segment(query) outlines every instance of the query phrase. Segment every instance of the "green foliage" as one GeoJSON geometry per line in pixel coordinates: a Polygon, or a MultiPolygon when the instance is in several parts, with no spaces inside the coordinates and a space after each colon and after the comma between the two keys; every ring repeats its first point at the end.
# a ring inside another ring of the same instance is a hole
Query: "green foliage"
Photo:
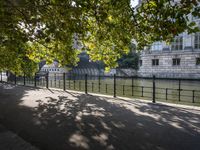
{"type": "Polygon", "coordinates": [[[137,71],[138,68],[139,54],[135,53],[131,53],[124,55],[118,60],[119,68],[129,68],[136,69],[137,71]]]}
{"type": "Polygon", "coordinates": [[[145,46],[159,40],[170,41],[175,36],[184,31],[191,33],[195,32],[199,30],[194,22],[188,23],[188,14],[192,14],[194,16],[200,16],[199,11],[198,0],[183,0],[179,3],[166,0],[149,0],[144,2],[137,10],[130,7],[130,0],[100,0],[27,0],[0,0],[0,68],[14,72],[20,72],[24,67],[24,62],[29,62],[30,67],[35,68],[33,64],[37,64],[40,60],[46,60],[49,64],[55,59],[59,61],[61,65],[75,65],[79,60],[77,56],[81,51],[82,49],[87,51],[93,61],[99,60],[104,62],[107,68],[113,68],[117,66],[117,61],[123,54],[127,54],[129,51],[129,46],[132,39],[135,39],[138,44],[138,48],[141,49],[145,46]],[[77,38],[77,42],[82,44],[81,50],[74,46],[74,39],[77,38]]]}
{"type": "Polygon", "coordinates": [[[162,41],[170,42],[174,36],[175,36],[185,31],[189,33],[191,33],[199,31],[199,26],[198,28],[194,21],[190,23],[191,20],[189,18],[191,13],[194,17],[198,16],[200,17],[198,2],[198,0],[189,1],[187,0],[183,0],[175,2],[176,1],[164,0],[158,1],[154,0],[150,0],[145,3],[142,3],[141,7],[138,10],[139,13],[137,13],[135,19],[138,23],[137,29],[140,31],[137,34],[136,41],[140,41],[138,44],[138,48],[142,48],[143,46],[148,45],[155,41],[159,41],[164,40],[162,41]]]}

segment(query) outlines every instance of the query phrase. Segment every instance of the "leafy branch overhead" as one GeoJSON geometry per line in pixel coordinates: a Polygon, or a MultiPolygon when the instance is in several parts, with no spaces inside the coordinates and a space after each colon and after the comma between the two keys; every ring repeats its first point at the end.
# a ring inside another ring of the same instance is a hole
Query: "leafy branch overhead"
{"type": "Polygon", "coordinates": [[[25,66],[24,63],[34,62],[36,63],[42,60],[46,60],[50,62],[56,58],[63,65],[75,65],[78,61],[77,55],[83,50],[86,50],[92,60],[102,60],[109,67],[117,67],[117,61],[123,54],[128,53],[130,44],[133,38],[137,42],[139,50],[157,40],[170,41],[175,36],[185,31],[192,33],[198,31],[197,25],[193,22],[189,21],[191,14],[195,17],[200,17],[198,4],[199,0],[180,0],[176,2],[168,0],[146,0],[137,8],[132,8],[130,0],[45,0],[0,0],[0,68],[15,71],[23,70],[25,66]]]}

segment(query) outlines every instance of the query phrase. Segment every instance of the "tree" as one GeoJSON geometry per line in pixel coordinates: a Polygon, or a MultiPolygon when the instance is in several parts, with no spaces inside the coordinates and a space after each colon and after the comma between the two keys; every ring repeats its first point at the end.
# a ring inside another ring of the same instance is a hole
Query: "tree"
{"type": "Polygon", "coordinates": [[[119,68],[129,68],[136,69],[137,71],[138,67],[139,55],[136,53],[131,53],[130,51],[130,53],[123,55],[118,61],[119,68]]]}
{"type": "Polygon", "coordinates": [[[77,55],[82,51],[74,47],[74,43],[80,42],[83,49],[87,51],[93,61],[100,60],[104,62],[107,67],[116,67],[118,58],[129,51],[129,46],[132,39],[135,39],[138,44],[138,48],[141,49],[145,46],[155,41],[160,40],[169,41],[176,35],[184,31],[188,31],[190,33],[196,32],[198,28],[196,26],[194,22],[189,22],[188,14],[192,14],[194,16],[200,16],[199,11],[198,0],[181,0],[177,2],[173,2],[169,0],[147,0],[141,4],[139,8],[132,8],[130,4],[130,0],[45,0],[0,0],[0,68],[10,70],[14,72],[18,72],[23,69],[24,63],[33,61],[32,62],[36,63],[42,60],[46,60],[47,62],[51,62],[55,59],[59,61],[61,65],[73,65],[77,63],[78,59],[77,55]]]}
{"type": "Polygon", "coordinates": [[[123,54],[122,57],[119,58],[117,62],[118,63],[118,67],[121,68],[131,68],[137,70],[138,68],[139,57],[139,53],[136,53],[136,45],[133,43],[131,43],[129,47],[129,49],[130,49],[128,54],[123,54]]]}

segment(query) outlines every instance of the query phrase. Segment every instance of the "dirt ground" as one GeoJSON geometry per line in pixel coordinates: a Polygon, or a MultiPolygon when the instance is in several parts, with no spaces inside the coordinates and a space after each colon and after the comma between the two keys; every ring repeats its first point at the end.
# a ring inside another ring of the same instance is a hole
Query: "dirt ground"
{"type": "Polygon", "coordinates": [[[5,84],[0,84],[0,124],[1,124],[18,135],[25,140],[42,150],[79,150],[83,149],[90,150],[113,150],[111,149],[121,150],[200,150],[200,109],[194,109],[191,107],[181,107],[162,104],[155,104],[148,102],[116,98],[90,95],[70,91],[60,91],[43,89],[9,85],[5,84]]]}

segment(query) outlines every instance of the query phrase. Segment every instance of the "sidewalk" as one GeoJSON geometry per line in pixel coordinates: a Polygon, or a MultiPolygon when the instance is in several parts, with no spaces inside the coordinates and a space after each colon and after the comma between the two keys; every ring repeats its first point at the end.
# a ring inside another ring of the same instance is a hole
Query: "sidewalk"
{"type": "MultiPolygon", "coordinates": [[[[0,84],[0,124],[4,125],[6,128],[10,129],[23,139],[42,150],[114,150],[130,150],[134,149],[139,150],[199,150],[200,144],[200,111],[198,108],[186,107],[180,105],[154,104],[147,101],[143,101],[132,99],[115,98],[96,95],[86,95],[80,92],[71,91],[53,90],[10,85],[6,84],[0,84]]],[[[2,139],[6,139],[4,133],[8,133],[7,132],[2,132],[2,139]]],[[[0,149],[4,150],[1,146],[0,149]]]]}
{"type": "Polygon", "coordinates": [[[0,150],[38,150],[38,149],[34,147],[30,144],[25,141],[21,138],[12,132],[7,130],[6,128],[1,125],[0,126],[0,150]]]}

